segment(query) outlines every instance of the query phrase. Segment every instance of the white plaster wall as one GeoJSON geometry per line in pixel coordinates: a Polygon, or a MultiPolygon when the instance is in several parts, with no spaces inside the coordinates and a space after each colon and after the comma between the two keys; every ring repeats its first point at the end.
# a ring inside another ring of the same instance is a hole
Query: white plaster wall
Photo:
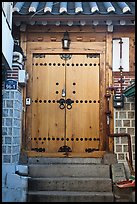
{"type": "Polygon", "coordinates": [[[121,40],[113,40],[113,52],[112,56],[113,66],[112,64],[113,71],[119,71],[120,63],[121,63],[121,65],[123,69],[123,71],[129,71],[129,38],[122,38],[122,57],[121,62],[120,61],[120,45],[119,41],[121,40]]]}
{"type": "Polygon", "coordinates": [[[12,36],[11,34],[11,30],[10,30],[6,21],[6,17],[5,19],[4,15],[2,11],[2,52],[4,56],[7,61],[10,68],[12,68],[12,64],[13,50],[14,41],[12,36]]]}
{"type": "Polygon", "coordinates": [[[2,167],[2,202],[27,202],[27,196],[28,182],[28,178],[26,175],[28,174],[28,167],[24,165],[7,164],[3,164],[2,167]],[[17,174],[16,175],[16,171],[19,171],[22,175],[24,174],[25,176],[21,176],[17,174]]]}

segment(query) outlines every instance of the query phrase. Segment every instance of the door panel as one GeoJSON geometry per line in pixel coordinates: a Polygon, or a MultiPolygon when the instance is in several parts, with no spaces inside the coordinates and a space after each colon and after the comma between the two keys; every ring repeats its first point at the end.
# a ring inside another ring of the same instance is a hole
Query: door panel
{"type": "Polygon", "coordinates": [[[91,55],[89,58],[89,55],[73,55],[71,59],[67,61],[66,72],[66,80],[67,98],[70,98],[75,101],[70,110],[66,109],[66,138],[69,138],[67,144],[67,145],[71,147],[73,152],[81,152],[81,153],[85,152],[88,148],[93,149],[99,149],[99,55],[91,55]]]}
{"type": "Polygon", "coordinates": [[[57,101],[61,96],[61,91],[64,86],[65,66],[61,66],[62,61],[59,55],[55,55],[53,58],[53,55],[44,55],[44,57],[39,57],[39,55],[34,55],[33,60],[33,67],[32,96],[32,150],[38,150],[43,149],[47,152],[58,152],[59,147],[63,145],[64,136],[65,120],[65,111],[60,109],[57,101]],[[54,62],[53,60],[54,57],[54,62]]]}

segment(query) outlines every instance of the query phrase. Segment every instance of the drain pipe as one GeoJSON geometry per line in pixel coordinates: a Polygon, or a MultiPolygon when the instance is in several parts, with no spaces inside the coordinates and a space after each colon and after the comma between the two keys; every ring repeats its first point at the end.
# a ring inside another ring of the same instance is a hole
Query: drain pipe
{"type": "Polygon", "coordinates": [[[129,159],[128,159],[126,154],[126,159],[129,167],[130,169],[131,174],[133,175],[134,173],[133,165],[132,158],[132,150],[131,145],[132,147],[131,143],[131,139],[130,134],[126,133],[112,133],[114,134],[109,134],[109,137],[127,137],[128,139],[128,147],[129,159]]]}
{"type": "Polygon", "coordinates": [[[116,91],[115,87],[111,86],[107,88],[106,91],[105,98],[106,96],[106,104],[107,102],[106,107],[106,113],[105,111],[106,115],[106,136],[107,134],[106,143],[106,149],[108,153],[109,151],[109,142],[110,128],[110,121],[111,113],[109,105],[111,94],[109,93],[114,91],[115,93],[116,91]]]}

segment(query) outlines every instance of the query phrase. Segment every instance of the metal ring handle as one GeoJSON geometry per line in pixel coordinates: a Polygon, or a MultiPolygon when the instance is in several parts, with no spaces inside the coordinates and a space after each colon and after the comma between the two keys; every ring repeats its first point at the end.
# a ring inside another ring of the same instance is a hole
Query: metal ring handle
{"type": "Polygon", "coordinates": [[[64,109],[65,107],[65,105],[64,104],[60,104],[59,107],[60,109],[64,109]]]}
{"type": "Polygon", "coordinates": [[[72,105],[71,104],[67,104],[67,109],[69,109],[69,111],[72,107],[72,105]]]}

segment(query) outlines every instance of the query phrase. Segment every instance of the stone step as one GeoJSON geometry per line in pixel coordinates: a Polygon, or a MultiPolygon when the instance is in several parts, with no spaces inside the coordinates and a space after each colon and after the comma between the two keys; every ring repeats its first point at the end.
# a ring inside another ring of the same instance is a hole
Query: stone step
{"type": "Polygon", "coordinates": [[[28,168],[29,172],[29,176],[32,177],[38,178],[43,177],[81,177],[91,177],[102,178],[100,177],[106,178],[110,178],[110,165],[104,164],[30,164],[28,168]]]}
{"type": "Polygon", "coordinates": [[[35,158],[29,158],[28,160],[28,164],[73,164],[71,163],[76,164],[98,164],[102,162],[102,158],[42,158],[36,157],[38,158],[33,157],[35,158]]]}
{"type": "Polygon", "coordinates": [[[79,191],[100,192],[112,192],[112,183],[111,179],[107,178],[80,178],[74,177],[76,178],[66,177],[53,177],[51,178],[29,178],[28,186],[30,191],[47,191],[45,190],[52,191],[79,191]]]}
{"type": "Polygon", "coordinates": [[[32,191],[28,192],[28,201],[26,202],[114,202],[113,193],[111,192],[84,192],[66,191],[43,191],[31,192],[32,191]]]}

